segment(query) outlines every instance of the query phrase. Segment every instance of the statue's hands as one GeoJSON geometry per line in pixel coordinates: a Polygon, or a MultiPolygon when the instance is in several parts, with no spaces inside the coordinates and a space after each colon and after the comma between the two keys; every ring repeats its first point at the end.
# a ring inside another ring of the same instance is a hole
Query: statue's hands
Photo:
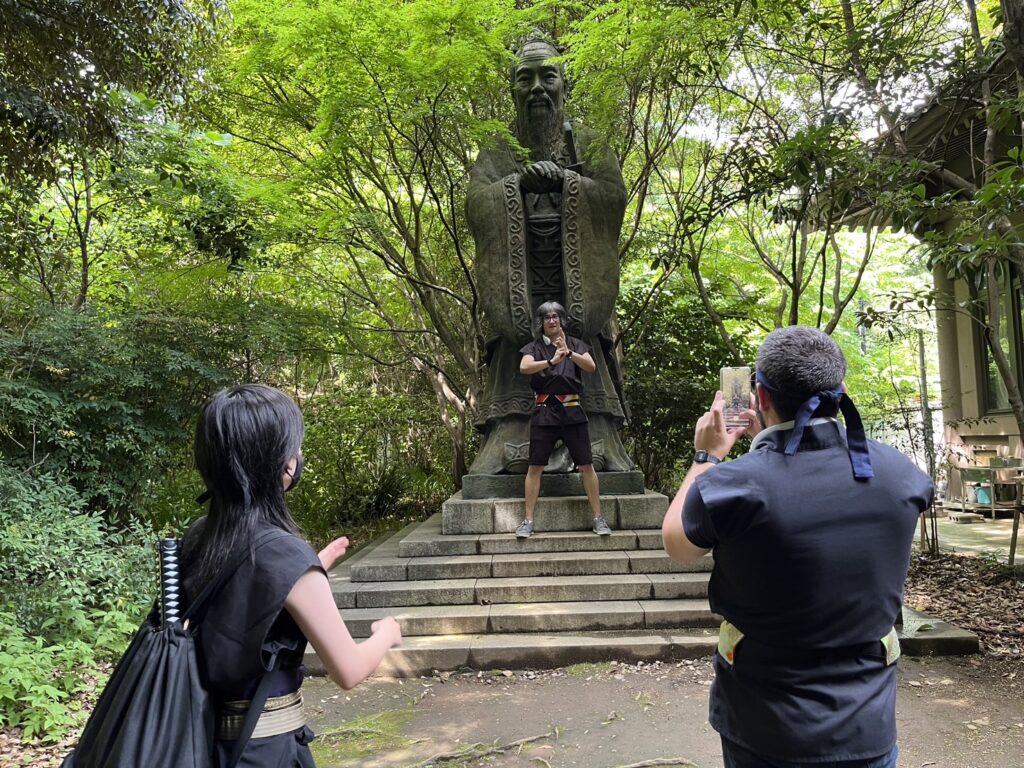
{"type": "Polygon", "coordinates": [[[531,164],[521,173],[520,184],[527,192],[540,193],[560,190],[564,179],[564,170],[555,162],[546,160],[531,164]]]}

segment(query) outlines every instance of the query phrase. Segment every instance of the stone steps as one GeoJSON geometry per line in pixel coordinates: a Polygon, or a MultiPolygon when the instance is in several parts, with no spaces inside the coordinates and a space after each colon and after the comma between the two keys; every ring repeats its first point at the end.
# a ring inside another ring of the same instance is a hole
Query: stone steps
{"type": "MultiPolygon", "coordinates": [[[[595,632],[532,634],[481,634],[411,637],[404,639],[401,647],[390,650],[375,674],[383,676],[408,677],[428,675],[437,670],[478,669],[548,669],[584,662],[598,662],[615,660],[626,662],[665,660],[706,657],[712,653],[717,642],[717,630],[669,631],[595,632]]],[[[304,661],[308,674],[324,675],[324,668],[315,654],[308,649],[304,661]]]]}
{"type": "MultiPolygon", "coordinates": [[[[389,652],[377,674],[409,677],[465,667],[480,669],[549,668],[581,662],[666,660],[710,655],[716,643],[718,618],[709,609],[707,594],[711,557],[687,565],[671,561],[661,550],[660,524],[668,499],[657,494],[602,498],[604,513],[616,529],[611,536],[599,537],[589,531],[590,515],[583,499],[540,499],[537,518],[539,532],[522,541],[511,534],[522,515],[521,500],[447,501],[443,512],[354,553],[328,575],[335,599],[354,638],[367,637],[374,620],[395,615],[403,628],[403,645],[389,652]],[[446,516],[454,503],[457,515],[446,516]]],[[[911,617],[906,608],[901,640],[905,653],[965,653],[977,649],[977,637],[927,617],[911,617]]],[[[305,661],[312,673],[322,672],[322,666],[310,650],[305,661]]]]}
{"type": "Polygon", "coordinates": [[[562,577],[474,578],[401,581],[350,582],[337,584],[333,590],[339,609],[435,605],[452,605],[537,602],[572,602],[618,600],[670,599],[707,597],[708,576],[706,572],[687,573],[654,573],[594,575],[571,578],[562,577]]]}
{"type": "Polygon", "coordinates": [[[426,557],[384,557],[372,558],[351,567],[352,582],[383,582],[449,579],[534,577],[539,576],[569,576],[689,572],[709,572],[713,563],[710,556],[690,564],[671,560],[660,550],[614,549],[603,551],[548,552],[544,551],[507,554],[457,555],[426,557]]]}
{"type": "MultiPolygon", "coordinates": [[[[442,504],[442,534],[450,535],[513,533],[525,516],[525,501],[520,498],[466,499],[458,492],[442,504]]],[[[601,495],[601,512],[612,528],[617,530],[660,529],[668,503],[667,496],[648,491],[641,494],[621,495],[601,495]]],[[[538,531],[585,531],[591,528],[593,517],[586,498],[578,496],[551,496],[538,499],[534,519],[538,531]]]]}
{"type": "Polygon", "coordinates": [[[680,627],[717,627],[721,620],[711,612],[706,599],[640,600],[510,603],[483,605],[416,606],[350,609],[344,611],[344,620],[354,638],[369,637],[371,623],[387,616],[394,616],[401,624],[404,636],[499,633],[543,633],[611,630],[672,629],[680,627]]]}
{"type": "Polygon", "coordinates": [[[583,552],[639,549],[661,551],[662,545],[660,526],[650,529],[616,529],[609,536],[599,537],[589,531],[539,531],[527,539],[519,539],[509,533],[444,535],[441,531],[441,515],[435,515],[409,532],[397,545],[396,556],[404,558],[426,557],[554,552],[583,552]]]}

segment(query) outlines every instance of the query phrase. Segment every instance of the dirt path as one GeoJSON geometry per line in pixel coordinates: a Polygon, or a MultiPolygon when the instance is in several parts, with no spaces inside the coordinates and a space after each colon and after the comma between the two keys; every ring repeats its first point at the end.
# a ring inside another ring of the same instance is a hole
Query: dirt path
{"type": "MultiPolygon", "coordinates": [[[[711,676],[710,663],[702,661],[636,666],[606,664],[584,665],[548,672],[471,673],[409,680],[373,680],[348,693],[323,680],[308,680],[304,689],[312,726],[323,736],[314,743],[319,768],[342,766],[467,766],[471,765],[604,768],[672,758],[702,768],[722,767],[719,739],[707,722],[707,699],[711,676]],[[542,737],[502,752],[482,755],[483,751],[533,737],[542,737]],[[441,753],[462,753],[442,760],[430,760],[441,753]]],[[[901,751],[900,768],[1017,768],[1024,766],[1024,668],[979,657],[967,659],[904,659],[900,660],[898,712],[901,751]]]]}

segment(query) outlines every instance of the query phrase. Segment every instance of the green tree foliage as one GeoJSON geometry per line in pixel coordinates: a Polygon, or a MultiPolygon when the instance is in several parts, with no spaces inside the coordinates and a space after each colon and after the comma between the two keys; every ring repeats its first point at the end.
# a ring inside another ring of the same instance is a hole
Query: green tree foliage
{"type": "Polygon", "coordinates": [[[0,382],[0,447],[6,465],[29,475],[47,472],[74,487],[89,509],[121,513],[131,518],[144,488],[159,481],[175,454],[175,447],[186,438],[185,426],[192,418],[203,394],[226,379],[225,371],[204,358],[203,344],[209,332],[184,318],[167,318],[151,312],[79,313],[51,309],[0,330],[0,360],[6,375],[0,382]]]}
{"type": "MultiPolygon", "coordinates": [[[[628,431],[630,451],[649,487],[672,496],[692,458],[693,432],[696,421],[707,409],[719,384],[719,369],[736,363],[730,349],[725,346],[701,304],[682,276],[675,276],[652,302],[644,284],[637,279],[619,297],[623,312],[631,314],[642,311],[651,318],[637,333],[626,337],[624,347],[628,367],[626,371],[626,392],[631,411],[628,431]]],[[[753,350],[750,343],[739,340],[745,360],[749,360],[753,350]]]]}
{"type": "MultiPolygon", "coordinates": [[[[600,83],[601,100],[618,93],[614,107],[598,110],[597,116],[626,115],[626,170],[636,173],[637,203],[628,257],[648,260],[661,268],[666,279],[678,270],[686,271],[724,342],[731,343],[733,325],[703,286],[708,279],[730,287],[717,295],[732,310],[744,303],[747,317],[763,330],[800,321],[833,331],[856,296],[884,215],[857,216],[865,202],[890,181],[878,175],[878,162],[862,138],[866,120],[842,34],[843,5],[737,3],[729,9],[656,3],[609,4],[580,22],[577,34],[583,40],[570,56],[584,69],[583,81],[600,83]],[[836,232],[844,221],[864,226],[867,246],[848,249],[836,232]],[[616,52],[602,61],[600,50],[616,52]]],[[[892,4],[884,9],[885,63],[902,62],[904,68],[889,67],[886,76],[905,91],[909,66],[933,73],[942,54],[926,52],[952,37],[944,26],[945,4],[892,4]]],[[[746,336],[746,324],[734,329],[746,336]]]]}
{"type": "Polygon", "coordinates": [[[452,457],[437,419],[431,391],[424,386],[410,388],[398,386],[399,382],[375,375],[371,388],[350,385],[331,398],[319,397],[307,401],[304,411],[306,422],[305,454],[309,458],[302,482],[290,499],[292,511],[301,519],[306,533],[316,540],[326,542],[337,529],[379,530],[396,520],[433,514],[453,490],[447,471],[452,457]]]}
{"type": "Polygon", "coordinates": [[[214,36],[212,24],[224,7],[216,0],[199,3],[106,0],[78,3],[61,0],[3,0],[0,6],[0,189],[16,186],[24,173],[50,176],[62,147],[107,147],[118,139],[128,91],[141,91],[153,98],[180,98],[199,59],[200,46],[214,36]]]}

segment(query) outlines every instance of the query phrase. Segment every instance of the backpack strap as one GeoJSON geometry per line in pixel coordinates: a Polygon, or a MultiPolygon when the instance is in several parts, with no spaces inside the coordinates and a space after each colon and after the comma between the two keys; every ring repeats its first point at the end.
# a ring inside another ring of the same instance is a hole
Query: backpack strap
{"type": "Polygon", "coordinates": [[[223,768],[234,768],[238,763],[262,713],[270,692],[271,685],[275,677],[273,673],[280,669],[282,662],[282,657],[279,653],[275,655],[271,668],[265,672],[255,693],[252,698],[240,731],[230,758],[223,768]]]}
{"type": "MultiPolygon", "coordinates": [[[[228,561],[217,577],[210,581],[190,604],[181,618],[182,622],[186,619],[201,617],[201,612],[209,601],[214,597],[250,555],[251,551],[248,546],[242,546],[228,561]]],[[[253,543],[253,549],[273,540],[289,535],[285,530],[274,528],[262,532],[255,539],[253,543]]]]}

